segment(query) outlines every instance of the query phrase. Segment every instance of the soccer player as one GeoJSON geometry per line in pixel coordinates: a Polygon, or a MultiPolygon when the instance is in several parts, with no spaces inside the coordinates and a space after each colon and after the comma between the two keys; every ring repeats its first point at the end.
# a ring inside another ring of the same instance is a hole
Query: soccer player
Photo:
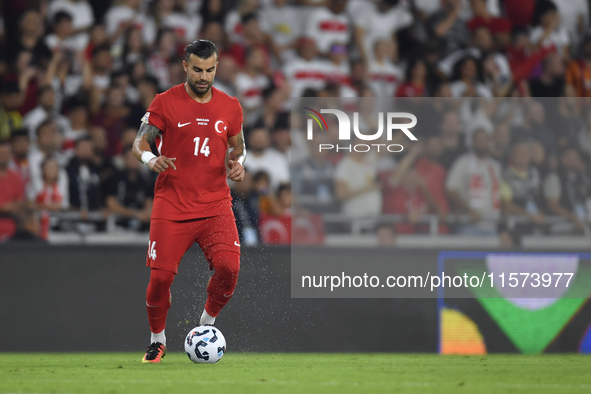
{"type": "Polygon", "coordinates": [[[226,177],[234,181],[241,181],[245,175],[243,165],[246,153],[242,129],[243,113],[239,101],[212,87],[217,67],[218,51],[215,45],[207,40],[197,40],[187,46],[183,64],[187,77],[186,82],[156,96],[144,116],[133,146],[134,156],[159,175],[155,187],[151,218],[147,264],[152,270],[147,290],[146,301],[151,334],[151,343],[141,362],[158,363],[164,357],[166,350],[165,323],[171,300],[170,288],[183,255],[196,241],[202,249],[211,269],[215,271],[207,287],[207,300],[200,321],[200,325],[213,325],[216,317],[230,299],[236,286],[240,263],[240,244],[233,214],[231,197],[226,177]],[[153,155],[150,146],[154,141],[160,156],[153,155]]]}

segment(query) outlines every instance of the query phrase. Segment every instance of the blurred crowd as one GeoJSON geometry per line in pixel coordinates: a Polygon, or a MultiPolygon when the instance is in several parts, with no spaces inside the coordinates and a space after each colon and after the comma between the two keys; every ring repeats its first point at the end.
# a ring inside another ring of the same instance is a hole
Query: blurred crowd
{"type": "Polygon", "coordinates": [[[420,212],[433,212],[444,218],[450,212],[466,213],[473,221],[462,226],[441,225],[441,230],[489,234],[500,230],[480,223],[497,212],[523,214],[531,219],[520,231],[535,231],[544,213],[564,217],[579,233],[587,226],[590,140],[585,101],[562,104],[571,123],[567,139],[557,116],[550,122],[544,120],[554,103],[542,100],[524,101],[520,111],[494,104],[500,97],[591,97],[591,45],[589,3],[583,0],[189,0],[3,0],[0,18],[0,239],[31,236],[46,238],[51,228],[105,230],[101,219],[116,213],[118,227],[142,231],[148,227],[155,177],[134,159],[129,151],[141,118],[156,94],[186,80],[182,65],[185,45],[200,37],[215,42],[220,54],[215,87],[240,99],[244,112],[244,127],[248,150],[246,182],[231,185],[242,238],[251,244],[259,241],[258,220],[261,214],[280,216],[291,214],[291,164],[298,179],[292,183],[304,200],[294,202],[308,212],[349,212],[355,198],[371,192],[375,212],[402,213],[411,218],[388,231],[421,233],[420,212]],[[442,97],[457,103],[439,114],[439,123],[418,144],[410,145],[366,185],[347,185],[346,178],[355,168],[355,155],[330,155],[330,160],[309,149],[305,140],[290,132],[292,97],[407,97],[442,97]],[[531,162],[536,164],[536,182],[542,191],[540,203],[532,211],[529,197],[520,201],[531,162]],[[310,192],[305,186],[308,175],[332,180],[310,192]],[[54,212],[79,212],[78,224],[56,219],[54,212]],[[425,192],[433,183],[444,184],[436,194],[425,192]],[[420,197],[409,197],[412,188],[422,190],[420,197]],[[464,97],[478,97],[482,101],[468,101],[464,97]]]}

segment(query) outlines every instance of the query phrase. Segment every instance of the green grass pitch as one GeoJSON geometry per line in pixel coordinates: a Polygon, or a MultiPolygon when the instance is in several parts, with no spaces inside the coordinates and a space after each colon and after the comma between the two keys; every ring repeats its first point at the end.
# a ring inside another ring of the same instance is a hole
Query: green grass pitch
{"type": "Polygon", "coordinates": [[[191,363],[184,353],[169,353],[161,364],[141,364],[140,360],[143,354],[139,353],[0,353],[0,393],[122,393],[126,394],[141,393],[202,393],[207,394],[224,393],[332,393],[572,393],[591,393],[591,357],[579,355],[544,355],[532,356],[510,355],[462,356],[442,356],[422,354],[373,354],[229,353],[216,365],[198,365],[191,363]]]}

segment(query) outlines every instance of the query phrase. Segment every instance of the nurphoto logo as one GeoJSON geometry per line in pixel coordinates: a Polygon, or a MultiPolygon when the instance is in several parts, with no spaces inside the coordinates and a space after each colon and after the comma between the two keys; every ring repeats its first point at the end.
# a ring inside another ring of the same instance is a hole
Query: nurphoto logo
{"type": "MultiPolygon", "coordinates": [[[[373,134],[363,134],[359,129],[359,112],[353,112],[353,127],[351,127],[351,122],[348,114],[343,111],[334,109],[320,109],[320,112],[308,107],[302,107],[305,111],[301,112],[311,117],[307,122],[307,140],[313,140],[313,136],[314,120],[318,125],[321,131],[329,131],[328,125],[322,114],[332,114],[336,116],[338,123],[338,137],[339,141],[350,141],[352,136],[351,131],[352,129],[356,138],[363,141],[375,141],[381,139],[385,128],[387,141],[392,141],[393,131],[398,130],[402,131],[411,141],[417,141],[416,137],[409,129],[413,128],[417,123],[417,119],[415,115],[405,112],[396,112],[378,113],[378,130],[373,134]],[[395,123],[394,120],[409,119],[411,122],[403,123],[395,123]]],[[[403,146],[399,144],[394,144],[374,143],[372,144],[339,145],[329,144],[319,144],[319,151],[326,150],[346,151],[369,152],[374,146],[379,153],[381,147],[384,147],[390,152],[402,152],[403,146]]]]}

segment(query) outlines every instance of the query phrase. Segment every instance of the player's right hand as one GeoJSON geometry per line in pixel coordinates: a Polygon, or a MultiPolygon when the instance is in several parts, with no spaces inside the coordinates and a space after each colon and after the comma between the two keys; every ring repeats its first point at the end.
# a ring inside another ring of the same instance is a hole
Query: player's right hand
{"type": "Polygon", "coordinates": [[[176,158],[170,158],[163,156],[158,156],[160,157],[152,158],[148,163],[148,165],[151,170],[157,173],[160,173],[171,167],[176,171],[176,167],[173,161],[176,161],[176,158]]]}

